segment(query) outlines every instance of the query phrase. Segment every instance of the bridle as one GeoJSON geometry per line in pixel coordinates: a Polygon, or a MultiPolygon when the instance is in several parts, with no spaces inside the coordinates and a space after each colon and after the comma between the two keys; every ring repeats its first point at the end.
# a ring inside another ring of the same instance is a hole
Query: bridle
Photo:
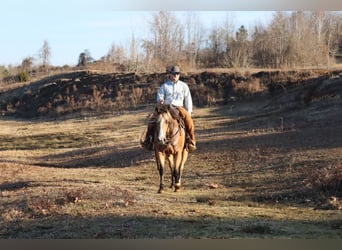
{"type": "MultiPolygon", "coordinates": [[[[166,137],[164,142],[158,141],[157,143],[161,145],[166,145],[175,137],[179,134],[181,133],[181,124],[175,120],[173,122],[177,123],[178,127],[177,125],[177,131],[170,135],[167,134],[169,133],[165,133],[166,137]]],[[[164,111],[166,112],[162,112],[158,115],[162,115],[164,120],[166,120],[166,119],[163,115],[163,113],[168,113],[169,117],[170,115],[169,119],[173,119],[169,112],[170,111],[164,111]]],[[[169,121],[167,121],[169,127],[169,121]]]]}

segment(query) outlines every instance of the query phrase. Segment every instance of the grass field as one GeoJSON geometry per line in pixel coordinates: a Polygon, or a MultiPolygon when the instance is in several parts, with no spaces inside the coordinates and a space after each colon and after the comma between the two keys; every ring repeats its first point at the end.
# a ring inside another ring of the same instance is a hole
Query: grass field
{"type": "Polygon", "coordinates": [[[0,238],[71,238],[75,239],[92,238],[270,238],[287,238],[342,239],[342,219],[340,198],[331,192],[341,188],[323,184],[329,179],[328,174],[341,170],[342,154],[342,123],[338,119],[325,123],[330,112],[341,118],[340,100],[327,110],[313,106],[308,108],[288,111],[264,108],[266,103],[263,99],[252,99],[243,102],[216,107],[194,109],[194,118],[199,149],[191,154],[184,170],[182,191],[175,193],[170,189],[161,194],[157,193],[159,181],[153,153],[140,148],[139,139],[146,126],[146,120],[153,107],[119,114],[78,114],[58,120],[50,119],[19,120],[12,118],[0,118],[0,223],[0,238]]]}

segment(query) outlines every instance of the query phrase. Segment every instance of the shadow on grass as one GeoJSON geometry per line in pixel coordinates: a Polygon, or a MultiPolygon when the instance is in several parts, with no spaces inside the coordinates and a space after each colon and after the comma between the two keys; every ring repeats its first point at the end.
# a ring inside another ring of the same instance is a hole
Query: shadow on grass
{"type": "MultiPolygon", "coordinates": [[[[275,148],[291,150],[324,149],[334,148],[342,146],[342,135],[342,126],[337,126],[333,128],[322,128],[302,130],[294,131],[280,132],[269,134],[265,134],[251,133],[242,137],[223,139],[212,139],[204,142],[198,141],[198,147],[200,152],[211,151],[217,152],[229,150],[233,150],[253,148],[259,147],[266,148],[275,148]]],[[[215,130],[211,131],[207,130],[202,133],[200,130],[199,133],[206,134],[208,138],[220,135],[220,132],[215,130]]],[[[225,130],[229,132],[229,129],[225,130]]],[[[225,133],[222,130],[221,133],[225,133]]]]}
{"type": "Polygon", "coordinates": [[[225,238],[305,238],[313,239],[318,238],[339,238],[340,236],[336,227],[337,220],[328,220],[315,222],[299,221],[288,221],[254,218],[249,218],[237,219],[228,217],[224,219],[210,217],[206,218],[199,217],[195,218],[188,217],[182,218],[176,218],[156,216],[114,216],[92,217],[59,215],[32,219],[28,221],[18,221],[4,224],[0,231],[0,238],[29,239],[140,239],[168,239],[225,238]],[[309,227],[311,230],[304,230],[309,227]]]}
{"type": "MultiPolygon", "coordinates": [[[[342,128],[336,129],[327,128],[298,131],[290,131],[282,133],[268,134],[251,134],[243,137],[223,139],[214,139],[204,142],[198,139],[198,150],[190,154],[192,158],[203,153],[220,153],[225,154],[239,150],[252,150],[256,148],[260,148],[264,150],[271,149],[276,149],[280,152],[286,153],[300,150],[317,149],[325,149],[342,147],[342,141],[336,138],[342,138],[342,128]]],[[[135,166],[143,161],[149,160],[154,161],[154,152],[145,150],[138,145],[128,148],[119,148],[119,146],[104,146],[81,149],[77,149],[62,153],[53,153],[43,157],[37,158],[37,165],[66,168],[95,167],[121,167],[119,168],[135,166]]],[[[206,130],[205,133],[213,138],[218,135],[217,131],[210,131],[206,130]]]]}
{"type": "Polygon", "coordinates": [[[97,167],[117,168],[118,167],[122,168],[126,167],[135,166],[142,161],[150,159],[154,159],[154,153],[150,151],[145,150],[142,148],[136,147],[128,149],[119,149],[116,147],[105,146],[101,147],[96,147],[85,149],[78,149],[67,152],[56,154],[51,154],[43,157],[37,158],[37,165],[56,167],[65,168],[72,168],[97,167]]]}

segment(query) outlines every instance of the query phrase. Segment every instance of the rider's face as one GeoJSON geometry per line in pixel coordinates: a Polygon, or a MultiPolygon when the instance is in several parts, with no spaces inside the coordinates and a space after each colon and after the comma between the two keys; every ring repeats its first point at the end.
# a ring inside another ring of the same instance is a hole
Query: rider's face
{"type": "Polygon", "coordinates": [[[174,73],[170,73],[170,77],[171,81],[176,82],[179,80],[180,74],[179,72],[172,72],[174,73]]]}

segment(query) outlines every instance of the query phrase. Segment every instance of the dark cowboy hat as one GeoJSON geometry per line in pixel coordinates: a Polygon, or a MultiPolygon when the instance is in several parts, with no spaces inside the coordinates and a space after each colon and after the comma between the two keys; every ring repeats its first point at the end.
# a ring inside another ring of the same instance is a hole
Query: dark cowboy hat
{"type": "Polygon", "coordinates": [[[180,68],[177,66],[174,66],[170,67],[170,68],[169,72],[172,73],[180,73],[180,68]]]}

